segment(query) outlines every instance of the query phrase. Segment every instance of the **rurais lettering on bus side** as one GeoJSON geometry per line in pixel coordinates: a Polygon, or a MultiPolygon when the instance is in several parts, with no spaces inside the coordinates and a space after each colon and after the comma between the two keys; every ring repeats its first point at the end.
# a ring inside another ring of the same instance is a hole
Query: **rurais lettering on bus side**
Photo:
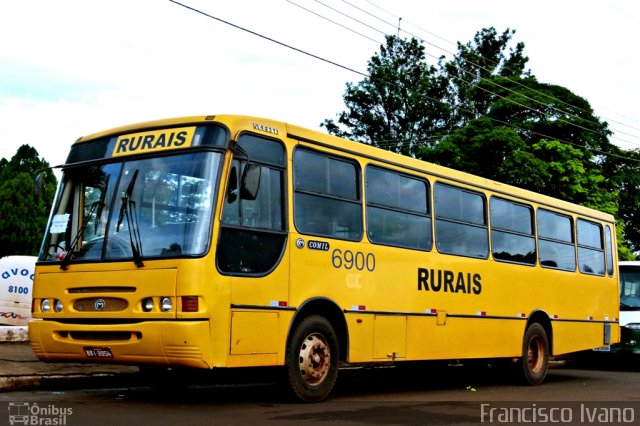
{"type": "Polygon", "coordinates": [[[418,268],[418,290],[441,292],[473,294],[479,295],[482,291],[481,276],[479,273],[457,272],[446,270],[436,269],[418,268]]]}

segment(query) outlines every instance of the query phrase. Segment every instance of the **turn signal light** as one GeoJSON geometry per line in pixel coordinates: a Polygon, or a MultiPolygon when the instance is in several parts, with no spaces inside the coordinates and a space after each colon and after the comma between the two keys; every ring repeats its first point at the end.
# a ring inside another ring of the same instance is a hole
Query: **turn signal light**
{"type": "Polygon", "coordinates": [[[182,311],[185,312],[198,312],[199,308],[199,300],[198,296],[182,296],[181,301],[182,299],[182,311]]]}

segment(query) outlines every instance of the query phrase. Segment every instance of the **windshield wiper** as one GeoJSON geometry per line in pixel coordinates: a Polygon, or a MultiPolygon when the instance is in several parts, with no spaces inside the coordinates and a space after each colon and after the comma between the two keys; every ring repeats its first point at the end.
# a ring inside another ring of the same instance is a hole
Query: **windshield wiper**
{"type": "Polygon", "coordinates": [[[131,198],[139,170],[136,169],[133,174],[126,191],[122,199],[122,203],[116,227],[116,232],[119,232],[121,226],[124,218],[127,218],[129,236],[133,259],[136,266],[140,267],[144,266],[142,259],[142,245],[137,218],[136,203],[131,198]]]}
{"type": "MultiPolygon", "coordinates": [[[[60,269],[66,270],[73,256],[74,250],[79,240],[83,235],[89,221],[93,214],[97,212],[100,208],[100,212],[101,210],[100,203],[104,204],[104,198],[102,195],[100,200],[93,202],[89,210],[83,219],[83,223],[71,243],[69,249],[61,260],[60,269]]],[[[96,216],[96,224],[98,220],[98,216],[96,216]]]]}
{"type": "Polygon", "coordinates": [[[109,181],[110,176],[107,174],[105,181],[103,189],[98,204],[96,212],[96,218],[94,226],[94,234],[97,234],[98,229],[100,222],[101,215],[105,206],[105,202],[109,181]]]}

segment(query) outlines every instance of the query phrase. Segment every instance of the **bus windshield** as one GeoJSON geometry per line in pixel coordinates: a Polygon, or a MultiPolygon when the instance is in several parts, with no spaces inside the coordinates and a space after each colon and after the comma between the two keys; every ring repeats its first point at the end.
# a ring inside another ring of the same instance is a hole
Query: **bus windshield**
{"type": "Polygon", "coordinates": [[[130,160],[124,162],[75,166],[65,170],[39,260],[61,262],[63,267],[72,262],[88,260],[132,260],[141,267],[143,258],[159,258],[204,255],[209,248],[213,200],[218,172],[221,162],[221,154],[210,152],[199,152],[130,160]]]}
{"type": "Polygon", "coordinates": [[[640,310],[640,269],[635,266],[630,266],[620,265],[620,286],[621,290],[620,297],[620,311],[631,310],[640,310]]]}

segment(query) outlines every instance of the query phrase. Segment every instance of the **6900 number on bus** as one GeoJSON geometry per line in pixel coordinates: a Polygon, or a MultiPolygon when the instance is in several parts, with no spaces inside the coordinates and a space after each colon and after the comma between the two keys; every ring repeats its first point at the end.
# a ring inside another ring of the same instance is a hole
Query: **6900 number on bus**
{"type": "Polygon", "coordinates": [[[334,268],[339,269],[343,268],[349,270],[354,269],[360,271],[366,270],[370,272],[374,272],[376,265],[376,261],[374,253],[365,253],[358,251],[354,252],[350,250],[343,251],[339,249],[334,249],[332,253],[332,264],[334,268]]]}

